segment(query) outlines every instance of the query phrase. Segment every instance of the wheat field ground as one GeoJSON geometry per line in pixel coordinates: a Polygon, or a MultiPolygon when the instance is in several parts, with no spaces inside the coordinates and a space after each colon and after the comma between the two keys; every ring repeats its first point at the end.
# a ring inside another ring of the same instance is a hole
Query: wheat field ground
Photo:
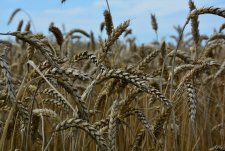
{"type": "MultiPolygon", "coordinates": [[[[192,0],[189,0],[189,12],[184,25],[174,27],[174,35],[170,37],[176,44],[158,39],[158,25],[156,16],[152,13],[149,17],[149,28],[155,31],[156,40],[147,44],[138,45],[132,36],[132,30],[130,26],[132,20],[127,20],[118,25],[113,23],[113,15],[110,11],[110,3],[106,0],[107,8],[102,15],[104,20],[99,26],[100,31],[107,34],[106,39],[96,36],[91,32],[76,28],[66,33],[62,32],[60,28],[51,23],[48,28],[50,35],[35,33],[30,29],[33,25],[31,20],[26,23],[22,20],[18,23],[17,31],[4,33],[0,31],[0,36],[12,36],[16,40],[6,40],[0,39],[0,66],[1,70],[0,83],[0,151],[124,151],[208,151],[225,151],[225,23],[209,35],[200,35],[199,16],[209,14],[225,19],[225,9],[214,6],[197,8],[192,0]],[[185,31],[187,24],[191,24],[191,31],[185,31]],[[83,42],[82,37],[89,40],[83,42]]],[[[20,8],[13,11],[9,18],[9,23],[24,10],[20,8]]],[[[63,0],[60,3],[68,3],[63,0]]]]}

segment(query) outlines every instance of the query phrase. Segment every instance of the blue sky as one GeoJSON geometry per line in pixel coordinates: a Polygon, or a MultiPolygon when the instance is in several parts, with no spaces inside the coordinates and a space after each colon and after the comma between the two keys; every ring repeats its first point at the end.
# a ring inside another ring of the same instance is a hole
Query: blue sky
{"type": "MultiPolygon", "coordinates": [[[[21,12],[17,14],[12,23],[8,26],[7,24],[10,14],[17,8],[21,8],[30,14],[33,20],[37,32],[42,32],[48,35],[48,27],[51,22],[54,22],[56,26],[62,29],[62,25],[64,24],[67,32],[68,31],[73,28],[80,28],[89,31],[93,31],[96,36],[100,35],[99,25],[104,20],[103,15],[104,10],[107,8],[105,0],[68,0],[62,5],[59,0],[1,0],[0,9],[0,32],[15,31],[19,21],[23,19],[28,22],[29,18],[25,14],[21,12]]],[[[131,26],[133,33],[137,40],[138,44],[150,42],[155,39],[155,34],[151,27],[150,20],[150,13],[154,13],[157,18],[159,29],[159,39],[166,38],[164,39],[169,40],[169,36],[175,34],[173,27],[175,25],[183,25],[189,11],[188,4],[188,0],[117,0],[109,0],[111,12],[113,17],[114,25],[117,25],[126,20],[131,19],[131,26]]],[[[200,34],[211,34],[214,28],[219,28],[221,24],[225,22],[224,18],[211,15],[202,15],[200,18],[200,34]]],[[[225,7],[225,3],[224,0],[196,0],[195,3],[197,7],[208,6],[225,7]]],[[[190,25],[186,30],[186,32],[190,31],[190,25]]]]}

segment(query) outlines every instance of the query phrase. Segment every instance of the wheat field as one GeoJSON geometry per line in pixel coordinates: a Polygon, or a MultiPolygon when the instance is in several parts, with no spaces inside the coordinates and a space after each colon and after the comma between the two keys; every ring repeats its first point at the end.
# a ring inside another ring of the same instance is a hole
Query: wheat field
{"type": "MultiPolygon", "coordinates": [[[[171,39],[176,40],[175,44],[165,41],[158,40],[158,25],[155,14],[150,15],[149,26],[155,33],[157,40],[149,44],[138,45],[135,40],[129,37],[133,33],[130,27],[131,21],[127,20],[118,25],[114,24],[108,1],[106,0],[107,8],[103,13],[104,22],[99,23],[100,32],[107,33],[107,38],[97,37],[91,32],[76,28],[64,33],[52,23],[47,27],[51,35],[45,35],[41,33],[35,33],[30,29],[33,25],[31,20],[25,24],[22,19],[18,24],[16,32],[0,33],[0,35],[16,37],[14,41],[0,40],[0,65],[1,69],[0,86],[0,151],[128,151],[225,151],[225,27],[225,22],[208,36],[200,34],[199,23],[199,15],[211,14],[224,19],[225,15],[225,9],[214,6],[197,8],[192,0],[189,0],[189,12],[184,25],[174,27],[174,34],[171,39]],[[191,31],[184,32],[187,24],[191,24],[191,31]],[[87,42],[82,41],[83,37],[88,38],[87,42]]],[[[18,8],[13,11],[9,18],[9,24],[24,9],[18,8]]],[[[62,4],[67,2],[62,0],[62,4]]]]}

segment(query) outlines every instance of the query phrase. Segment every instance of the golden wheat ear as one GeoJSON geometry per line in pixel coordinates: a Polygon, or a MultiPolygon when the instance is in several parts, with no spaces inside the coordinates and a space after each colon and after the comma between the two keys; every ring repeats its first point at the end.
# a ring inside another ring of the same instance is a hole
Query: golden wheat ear
{"type": "Polygon", "coordinates": [[[209,147],[209,151],[224,151],[225,150],[225,146],[223,145],[216,145],[214,146],[210,148],[209,147]]]}
{"type": "Polygon", "coordinates": [[[50,25],[49,27],[49,31],[53,33],[56,39],[58,45],[61,47],[64,40],[61,30],[57,27],[53,25],[50,25]]]}
{"type": "Polygon", "coordinates": [[[25,32],[30,32],[31,25],[31,21],[28,21],[25,27],[25,32]]]}
{"type": "Polygon", "coordinates": [[[144,139],[146,135],[145,129],[141,129],[137,134],[135,138],[135,140],[133,144],[132,151],[135,151],[142,150],[141,147],[143,143],[144,139]]]}
{"type": "Polygon", "coordinates": [[[158,32],[157,34],[158,29],[158,25],[157,20],[155,14],[151,14],[150,18],[151,16],[151,22],[152,28],[155,32],[156,34],[156,38],[158,42],[158,32]]]}
{"type": "Polygon", "coordinates": [[[109,36],[110,36],[113,30],[113,24],[112,17],[109,11],[107,10],[104,11],[105,24],[108,37],[109,36]]]}
{"type": "MultiPolygon", "coordinates": [[[[198,16],[196,16],[192,18],[191,19],[192,33],[193,39],[195,43],[196,49],[199,45],[199,40],[200,36],[198,26],[199,28],[199,25],[198,16]]],[[[189,4],[190,12],[195,9],[196,9],[196,7],[193,1],[191,0],[189,0],[189,4]]]]}
{"type": "Polygon", "coordinates": [[[109,150],[109,147],[107,143],[106,142],[106,141],[92,125],[86,121],[81,119],[71,118],[66,120],[65,120],[57,125],[55,129],[56,132],[59,131],[67,129],[71,127],[76,127],[76,128],[84,130],[87,134],[91,136],[96,142],[103,150],[109,150]]]}
{"type": "MultiPolygon", "coordinates": [[[[19,25],[18,23],[17,30],[15,31],[20,32],[21,32],[24,21],[22,20],[20,20],[19,25]]],[[[18,44],[19,40],[16,36],[16,41],[18,44]]]]}
{"type": "Polygon", "coordinates": [[[110,35],[104,45],[102,49],[102,52],[107,53],[110,49],[111,47],[123,32],[126,30],[130,23],[130,20],[126,21],[119,25],[110,35]]]}

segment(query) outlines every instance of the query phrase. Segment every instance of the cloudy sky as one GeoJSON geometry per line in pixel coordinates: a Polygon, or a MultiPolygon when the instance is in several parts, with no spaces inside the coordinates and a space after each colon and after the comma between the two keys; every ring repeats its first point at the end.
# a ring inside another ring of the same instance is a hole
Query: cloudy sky
{"type": "MultiPolygon", "coordinates": [[[[61,30],[64,23],[66,31],[68,31],[73,28],[80,28],[89,31],[93,30],[96,36],[100,35],[99,25],[103,20],[103,11],[107,8],[105,0],[68,0],[62,5],[59,0],[1,0],[0,9],[0,32],[15,31],[19,21],[23,19],[28,22],[29,18],[22,12],[18,13],[11,24],[7,26],[8,19],[11,13],[17,8],[21,8],[30,14],[35,26],[36,32],[43,32],[48,35],[48,27],[51,22],[54,22],[61,30]]],[[[149,42],[155,39],[155,34],[150,25],[150,14],[154,13],[157,18],[159,29],[159,37],[160,39],[164,38],[168,40],[170,35],[175,34],[173,27],[175,25],[183,25],[189,11],[188,4],[188,0],[117,0],[109,0],[111,12],[113,17],[114,25],[117,25],[126,20],[131,19],[131,27],[133,30],[133,36],[135,36],[139,44],[149,42]]],[[[211,34],[214,28],[219,28],[221,24],[225,22],[224,18],[210,15],[202,15],[200,18],[200,34],[211,34]]],[[[195,0],[196,7],[208,6],[225,7],[224,0],[195,0]]],[[[190,31],[190,26],[186,31],[186,32],[190,31]]]]}

